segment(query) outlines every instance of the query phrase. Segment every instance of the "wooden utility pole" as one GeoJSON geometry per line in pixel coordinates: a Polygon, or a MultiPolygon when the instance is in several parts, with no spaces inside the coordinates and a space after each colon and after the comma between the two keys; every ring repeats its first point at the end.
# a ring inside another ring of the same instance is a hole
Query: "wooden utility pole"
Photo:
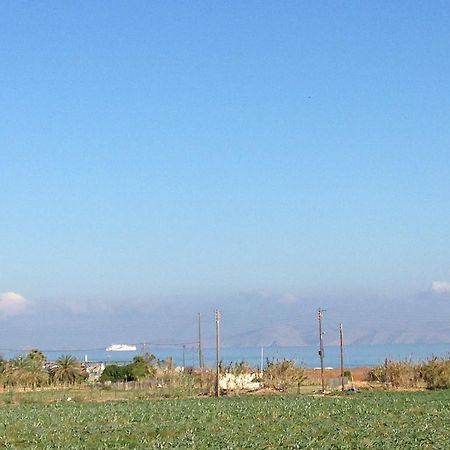
{"type": "Polygon", "coordinates": [[[261,346],[260,364],[260,368],[261,376],[263,375],[264,371],[264,348],[265,347],[261,346]]]}
{"type": "Polygon", "coordinates": [[[341,322],[340,325],[339,329],[340,341],[340,359],[341,379],[341,387],[343,392],[345,390],[344,383],[344,354],[343,347],[344,349],[343,332],[343,326],[341,322]]]}
{"type": "Polygon", "coordinates": [[[220,379],[220,311],[216,309],[215,313],[216,333],[216,374],[215,391],[216,397],[220,397],[220,383],[219,385],[220,379]]]}
{"type": "Polygon", "coordinates": [[[199,367],[203,373],[204,364],[203,359],[202,344],[201,325],[201,313],[198,313],[198,353],[199,363],[199,367]]]}
{"type": "Polygon", "coordinates": [[[322,392],[325,392],[324,369],[324,355],[323,336],[324,334],[322,326],[323,314],[325,311],[320,306],[318,310],[319,332],[319,341],[320,347],[319,352],[320,360],[321,378],[322,392]]]}
{"type": "Polygon", "coordinates": [[[182,357],[183,371],[185,371],[185,354],[186,346],[187,345],[183,344],[182,349],[182,357]]]}

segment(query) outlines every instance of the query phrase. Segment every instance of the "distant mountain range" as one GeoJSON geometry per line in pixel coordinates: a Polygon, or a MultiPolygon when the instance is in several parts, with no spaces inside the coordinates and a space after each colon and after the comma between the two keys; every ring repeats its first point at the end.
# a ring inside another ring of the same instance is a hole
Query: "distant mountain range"
{"type": "MultiPolygon", "coordinates": [[[[251,346],[276,344],[286,346],[317,345],[318,337],[317,305],[322,304],[326,310],[323,321],[324,341],[331,346],[339,343],[338,327],[341,322],[344,328],[344,337],[346,344],[431,344],[450,343],[450,295],[438,295],[429,291],[410,299],[361,301],[343,299],[331,301],[300,301],[288,304],[276,303],[257,308],[254,301],[240,307],[248,309],[237,314],[232,314],[235,328],[245,329],[245,320],[251,316],[257,322],[264,318],[262,326],[256,326],[248,331],[232,330],[223,339],[224,345],[237,346],[251,346]]],[[[227,329],[225,321],[223,329],[227,329]]]]}
{"type": "MultiPolygon", "coordinates": [[[[439,329],[408,329],[408,328],[392,330],[382,329],[353,328],[346,330],[345,343],[347,344],[435,344],[446,343],[450,344],[450,326],[439,329]]],[[[292,326],[287,326],[275,325],[244,332],[229,336],[223,339],[223,344],[227,346],[236,347],[268,346],[272,345],[287,346],[301,346],[314,345],[318,343],[318,331],[311,330],[307,332],[302,331],[292,326]]],[[[338,345],[339,341],[337,329],[333,336],[330,332],[325,335],[324,340],[328,345],[338,345]]]]}

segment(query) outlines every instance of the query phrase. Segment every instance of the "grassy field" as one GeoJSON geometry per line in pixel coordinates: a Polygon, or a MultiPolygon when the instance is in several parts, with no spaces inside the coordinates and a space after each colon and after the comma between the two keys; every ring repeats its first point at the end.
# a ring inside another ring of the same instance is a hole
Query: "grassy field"
{"type": "Polygon", "coordinates": [[[308,395],[243,396],[239,397],[184,399],[110,401],[106,402],[78,402],[76,398],[67,401],[67,392],[58,397],[29,397],[27,402],[0,405],[0,447],[7,449],[102,449],[194,448],[233,449],[296,449],[448,449],[450,440],[450,391],[430,392],[370,392],[321,397],[308,395]]]}

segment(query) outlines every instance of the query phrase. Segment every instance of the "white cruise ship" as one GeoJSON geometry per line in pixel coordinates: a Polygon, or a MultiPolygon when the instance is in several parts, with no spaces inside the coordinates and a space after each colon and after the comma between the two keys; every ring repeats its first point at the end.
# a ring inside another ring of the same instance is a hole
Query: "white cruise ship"
{"type": "Polygon", "coordinates": [[[106,351],[136,351],[136,345],[120,344],[113,344],[107,348],[106,347],[106,351]]]}

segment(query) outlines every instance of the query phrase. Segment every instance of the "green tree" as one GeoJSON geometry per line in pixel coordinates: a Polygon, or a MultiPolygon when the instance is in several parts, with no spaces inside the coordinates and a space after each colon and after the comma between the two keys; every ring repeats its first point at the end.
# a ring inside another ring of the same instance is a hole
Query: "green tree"
{"type": "Polygon", "coordinates": [[[23,381],[23,375],[22,370],[23,362],[23,358],[19,357],[6,362],[3,367],[2,376],[2,383],[4,387],[13,388],[21,385],[23,381]]]}
{"type": "Polygon", "coordinates": [[[43,366],[46,360],[46,358],[45,354],[41,351],[37,349],[33,349],[27,354],[26,358],[29,360],[33,361],[42,365],[43,366]]]}
{"type": "Polygon", "coordinates": [[[32,359],[27,362],[26,369],[26,373],[24,374],[26,378],[26,383],[34,389],[48,384],[49,380],[49,374],[48,372],[39,361],[38,361],[32,359]]]}
{"type": "Polygon", "coordinates": [[[151,364],[157,359],[152,355],[147,354],[143,356],[137,356],[133,358],[133,362],[131,364],[119,366],[114,364],[106,366],[100,378],[100,381],[122,382],[125,381],[134,381],[151,378],[156,375],[156,368],[154,364],[151,364]]]}
{"type": "Polygon", "coordinates": [[[78,359],[71,355],[62,355],[51,369],[51,377],[53,381],[57,383],[68,384],[75,384],[83,379],[83,369],[81,364],[78,359]]]}
{"type": "Polygon", "coordinates": [[[137,356],[133,358],[132,370],[133,378],[136,380],[140,380],[148,378],[153,378],[156,373],[156,366],[152,365],[147,362],[145,356],[137,356]]]}
{"type": "Polygon", "coordinates": [[[120,366],[115,364],[111,364],[106,366],[100,378],[101,383],[107,381],[114,382],[118,382],[131,381],[135,380],[132,369],[132,364],[124,365],[120,366]]]}

